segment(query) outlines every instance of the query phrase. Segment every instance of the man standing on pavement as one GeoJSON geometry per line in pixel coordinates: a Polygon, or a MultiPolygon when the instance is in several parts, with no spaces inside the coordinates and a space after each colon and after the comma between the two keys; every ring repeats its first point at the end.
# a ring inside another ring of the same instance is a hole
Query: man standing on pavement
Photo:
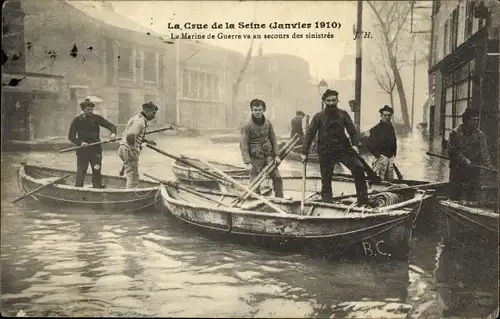
{"type": "Polygon", "coordinates": [[[129,119],[125,128],[123,135],[118,151],[119,156],[123,162],[123,166],[127,181],[126,184],[126,188],[137,188],[139,183],[139,176],[138,165],[140,153],[142,149],[142,143],[149,143],[153,145],[157,145],[152,141],[145,140],[145,135],[148,122],[154,119],[159,108],[153,102],[149,102],[142,105],[142,111],[138,114],[129,119]]]}
{"type": "MultiPolygon", "coordinates": [[[[111,139],[116,138],[116,126],[111,123],[98,114],[94,114],[93,110],[96,105],[87,99],[80,104],[83,113],[74,118],[69,128],[68,139],[77,146],[82,146],[100,141],[100,125],[111,132],[111,139]]],[[[94,188],[102,188],[106,187],[102,183],[102,148],[100,144],[93,146],[83,147],[76,150],[77,160],[77,171],[75,183],[75,187],[83,187],[87,170],[90,162],[92,170],[92,184],[94,188]]]]}
{"type": "Polygon", "coordinates": [[[370,134],[368,138],[367,145],[368,150],[373,154],[375,158],[372,165],[373,169],[382,180],[394,179],[394,161],[397,151],[397,140],[394,128],[391,122],[391,118],[393,114],[393,109],[387,105],[386,105],[378,111],[381,115],[381,119],[379,123],[370,129],[370,134]]]}
{"type": "Polygon", "coordinates": [[[332,182],[333,170],[335,163],[340,162],[346,166],[351,172],[354,178],[357,196],[358,205],[371,204],[368,197],[363,164],[360,162],[357,148],[358,142],[358,133],[348,112],[337,107],[339,92],[329,89],[322,95],[322,101],[325,106],[323,110],[315,114],[312,119],[309,127],[305,136],[301,158],[302,161],[306,161],[310,145],[316,133],[318,133],[317,148],[319,159],[322,183],[321,196],[323,202],[332,202],[333,198],[332,187],[332,182]],[[352,142],[352,146],[344,131],[347,130],[352,142]]]}
{"type": "MultiPolygon", "coordinates": [[[[255,99],[250,102],[251,116],[247,123],[241,127],[241,133],[240,148],[243,160],[249,170],[251,170],[250,181],[256,178],[266,165],[268,165],[274,159],[279,165],[280,161],[278,154],[278,148],[277,139],[271,122],[265,118],[264,113],[266,109],[266,105],[263,100],[255,99]]],[[[283,183],[277,167],[269,174],[272,180],[275,197],[283,197],[283,183]]]]}
{"type": "Polygon", "coordinates": [[[298,145],[302,144],[304,135],[302,123],[305,116],[304,112],[300,110],[296,112],[296,116],[291,120],[291,132],[290,137],[292,138],[297,133],[300,139],[298,145]]]}
{"type": "Polygon", "coordinates": [[[477,110],[468,107],[462,115],[462,123],[452,130],[449,137],[448,147],[448,151],[450,158],[450,170],[449,174],[450,190],[449,196],[451,200],[459,200],[464,199],[468,201],[475,201],[477,200],[480,183],[480,169],[473,166],[474,164],[489,167],[491,167],[491,162],[485,136],[478,128],[479,124],[479,114],[477,110]]]}

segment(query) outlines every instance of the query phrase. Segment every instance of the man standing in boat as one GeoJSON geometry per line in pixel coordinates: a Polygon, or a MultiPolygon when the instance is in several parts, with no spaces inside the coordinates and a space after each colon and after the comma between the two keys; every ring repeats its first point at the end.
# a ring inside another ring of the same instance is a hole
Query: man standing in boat
{"type": "Polygon", "coordinates": [[[325,106],[323,110],[314,115],[305,136],[301,158],[303,162],[307,160],[309,148],[313,140],[314,136],[318,133],[317,145],[322,183],[321,196],[323,202],[332,202],[333,198],[332,189],[332,181],[334,165],[339,162],[345,165],[351,172],[354,178],[357,196],[358,205],[371,204],[368,197],[366,180],[365,179],[365,170],[362,164],[358,158],[358,133],[352,120],[347,111],[337,108],[338,98],[338,91],[328,89],[322,96],[322,101],[325,106]],[[344,131],[347,130],[352,142],[352,146],[344,131]]]}
{"type": "Polygon", "coordinates": [[[303,143],[304,132],[303,131],[303,118],[305,117],[305,113],[304,112],[300,110],[296,112],[296,116],[291,120],[291,132],[290,137],[292,138],[297,133],[300,139],[298,145],[299,143],[299,145],[303,143]]]}
{"type": "Polygon", "coordinates": [[[142,149],[142,143],[149,143],[156,146],[156,142],[145,140],[145,135],[148,122],[154,119],[159,108],[153,102],[149,102],[142,105],[142,111],[138,114],[129,119],[125,128],[122,139],[118,150],[118,154],[123,163],[123,169],[127,179],[126,188],[137,188],[139,183],[139,176],[138,165],[140,153],[142,149]]]}
{"type": "MultiPolygon", "coordinates": [[[[278,147],[276,135],[274,131],[273,126],[269,120],[265,118],[264,113],[266,109],[266,105],[263,100],[255,99],[250,102],[251,116],[249,120],[241,129],[241,133],[240,148],[243,160],[249,170],[251,169],[250,180],[253,180],[262,170],[266,166],[274,159],[277,163],[281,163],[278,154],[278,147]]],[[[274,193],[276,197],[283,197],[283,182],[277,167],[268,175],[272,178],[274,193]]]]}
{"type": "Polygon", "coordinates": [[[394,179],[394,161],[397,151],[397,140],[394,128],[391,122],[391,118],[393,114],[393,109],[387,105],[379,110],[381,117],[380,122],[372,128],[370,130],[370,134],[367,141],[367,149],[373,154],[375,158],[373,162],[373,169],[382,180],[394,179]]]}
{"type": "Polygon", "coordinates": [[[479,114],[477,110],[471,108],[467,108],[462,115],[462,123],[452,130],[449,137],[448,147],[448,151],[450,159],[450,170],[449,174],[450,190],[449,196],[451,200],[459,200],[464,199],[468,201],[477,201],[479,187],[480,185],[480,169],[472,165],[479,165],[491,167],[490,155],[488,149],[485,136],[478,128],[479,124],[479,114]]]}
{"type": "MultiPolygon", "coordinates": [[[[98,114],[94,114],[93,110],[96,105],[87,99],[80,104],[83,113],[74,118],[69,128],[68,139],[77,146],[82,146],[100,141],[100,128],[101,126],[107,129],[111,132],[111,139],[116,138],[116,126],[111,123],[98,114]]],[[[106,187],[102,183],[102,148],[100,144],[93,146],[83,147],[76,150],[77,160],[77,171],[75,185],[77,187],[83,187],[86,173],[90,162],[92,170],[92,184],[94,188],[102,188],[106,187]]]]}

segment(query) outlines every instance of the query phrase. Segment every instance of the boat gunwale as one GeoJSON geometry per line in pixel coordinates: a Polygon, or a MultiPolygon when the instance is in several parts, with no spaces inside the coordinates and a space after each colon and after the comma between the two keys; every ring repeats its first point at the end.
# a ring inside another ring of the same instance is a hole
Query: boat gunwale
{"type": "MultiPolygon", "coordinates": [[[[104,188],[104,189],[85,187],[78,187],[69,185],[61,184],[52,184],[51,187],[57,188],[65,190],[96,193],[129,193],[146,192],[150,192],[158,189],[160,184],[158,182],[156,186],[130,189],[122,188],[104,188]]],[[[62,169],[58,169],[35,165],[26,164],[21,166],[19,170],[19,177],[23,180],[27,180],[37,185],[42,186],[47,184],[42,182],[42,179],[35,178],[28,174],[25,169],[26,166],[41,169],[41,170],[48,169],[60,172],[64,174],[76,174],[75,172],[68,170],[62,169]]],[[[154,181],[150,181],[142,179],[139,180],[142,182],[156,184],[154,181]]],[[[119,178],[119,177],[108,175],[102,175],[103,177],[112,178],[119,178]]]]}
{"type": "Polygon", "coordinates": [[[449,208],[477,215],[488,217],[499,217],[499,214],[498,214],[491,212],[484,211],[484,209],[478,208],[473,208],[460,204],[454,202],[450,200],[441,200],[437,203],[445,208],[449,208]]]}
{"type": "MultiPolygon", "coordinates": [[[[412,214],[412,210],[403,210],[403,209],[378,212],[371,212],[368,210],[363,210],[367,213],[356,212],[357,214],[353,212],[343,215],[333,217],[323,216],[314,216],[290,214],[282,214],[270,212],[266,213],[250,210],[263,203],[257,202],[254,206],[238,207],[231,208],[227,207],[219,206],[208,207],[201,204],[195,204],[172,197],[169,192],[168,188],[176,188],[168,185],[160,185],[160,194],[163,201],[171,202],[177,205],[194,209],[214,210],[223,213],[242,215],[251,215],[261,217],[265,217],[282,218],[299,221],[306,220],[320,220],[363,219],[385,216],[395,217],[396,216],[403,216],[410,217],[412,214]]],[[[313,205],[324,204],[331,208],[344,209],[336,204],[322,203],[313,203],[313,205]]],[[[284,203],[290,203],[290,201],[285,199],[279,199],[284,203]]],[[[277,203],[278,201],[273,198],[272,201],[277,203]]]]}
{"type": "MultiPolygon", "coordinates": [[[[208,163],[230,168],[234,169],[222,170],[226,173],[245,173],[250,174],[250,171],[243,167],[231,164],[223,163],[216,161],[207,161],[208,163]]],[[[172,166],[184,171],[195,170],[193,171],[198,171],[200,170],[191,167],[177,160],[175,160],[172,165],[172,166]]],[[[199,162],[199,160],[195,158],[185,157],[190,160],[199,162]]]]}

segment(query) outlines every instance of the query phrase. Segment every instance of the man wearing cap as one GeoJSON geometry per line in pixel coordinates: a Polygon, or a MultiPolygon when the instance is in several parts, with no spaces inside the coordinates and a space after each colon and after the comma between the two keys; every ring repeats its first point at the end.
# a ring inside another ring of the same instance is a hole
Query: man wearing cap
{"type": "Polygon", "coordinates": [[[393,164],[397,151],[397,140],[394,128],[391,122],[391,118],[393,114],[393,109],[387,105],[384,105],[379,111],[381,118],[380,122],[372,128],[370,130],[370,134],[368,138],[367,145],[368,150],[373,154],[375,158],[372,165],[375,172],[383,180],[394,179],[394,168],[393,164]]]}
{"type": "Polygon", "coordinates": [[[142,105],[142,111],[138,114],[129,119],[123,133],[118,152],[119,157],[123,162],[123,169],[127,179],[126,188],[137,188],[139,183],[139,178],[138,165],[140,153],[143,143],[149,143],[155,145],[157,144],[152,141],[145,140],[145,135],[148,122],[154,119],[159,108],[153,102],[149,102],[142,105]]]}
{"type": "Polygon", "coordinates": [[[479,124],[479,114],[477,110],[471,108],[467,108],[462,115],[462,123],[452,130],[449,137],[448,148],[450,159],[449,167],[450,167],[449,177],[450,187],[450,192],[449,196],[451,200],[459,200],[464,199],[468,201],[476,201],[477,199],[480,181],[480,169],[471,165],[479,165],[491,167],[490,155],[488,149],[485,136],[478,128],[479,124]]]}
{"type": "Polygon", "coordinates": [[[332,202],[333,198],[332,189],[332,182],[333,170],[335,163],[340,162],[346,166],[351,172],[354,178],[358,202],[359,205],[371,204],[368,197],[367,188],[365,177],[365,171],[363,165],[357,157],[358,133],[352,120],[347,111],[337,108],[338,98],[338,92],[333,90],[328,89],[322,96],[322,101],[325,106],[323,110],[315,114],[305,135],[301,159],[306,162],[309,149],[315,135],[318,133],[317,148],[319,159],[322,183],[321,196],[323,202],[332,202]],[[344,131],[347,130],[352,142],[352,146],[344,131]]]}
{"type": "Polygon", "coordinates": [[[300,138],[300,140],[298,144],[302,144],[304,135],[302,123],[304,116],[305,118],[305,114],[304,112],[299,110],[300,111],[296,111],[296,115],[291,121],[291,132],[290,137],[293,137],[297,133],[300,138]]]}
{"type": "MultiPolygon", "coordinates": [[[[279,164],[280,160],[278,153],[278,148],[277,139],[274,131],[273,126],[269,120],[265,118],[264,113],[266,109],[266,105],[263,100],[255,99],[250,102],[251,117],[241,129],[240,150],[242,155],[243,161],[251,172],[250,177],[251,181],[255,179],[267,164],[268,165],[273,159],[279,164]]],[[[272,181],[275,197],[283,197],[283,182],[277,167],[269,175],[272,181]]]]}
{"type": "MultiPolygon", "coordinates": [[[[100,128],[101,126],[107,129],[111,132],[111,139],[116,138],[116,126],[111,123],[98,114],[94,114],[93,110],[96,105],[87,99],[80,104],[83,113],[74,118],[70,126],[68,137],[70,141],[78,146],[82,146],[100,141],[100,128]]],[[[83,187],[86,173],[90,162],[92,169],[92,184],[94,188],[103,188],[101,171],[102,169],[102,148],[100,144],[95,146],[83,147],[76,150],[77,160],[77,171],[75,185],[77,187],[83,187]]]]}

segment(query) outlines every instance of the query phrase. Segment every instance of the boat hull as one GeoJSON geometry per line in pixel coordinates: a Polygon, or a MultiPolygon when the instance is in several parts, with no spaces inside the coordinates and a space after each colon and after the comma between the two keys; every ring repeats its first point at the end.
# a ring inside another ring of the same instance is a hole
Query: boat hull
{"type": "MultiPolygon", "coordinates": [[[[334,209],[334,204],[317,203],[315,209],[318,214],[330,211],[336,210],[337,217],[317,216],[300,216],[292,213],[284,215],[259,211],[261,207],[255,206],[255,210],[248,208],[242,209],[210,206],[196,203],[196,199],[182,200],[175,198],[176,189],[164,185],[160,189],[161,198],[159,202],[159,207],[163,214],[186,225],[212,237],[226,239],[240,243],[262,246],[269,249],[290,252],[299,252],[317,254],[331,258],[400,260],[408,260],[409,244],[415,212],[411,209],[372,214],[363,214],[354,211],[338,217],[339,208],[334,209]]],[[[284,200],[272,199],[275,204],[291,211],[300,207],[300,203],[284,200]]]]}
{"type": "Polygon", "coordinates": [[[499,215],[491,209],[481,208],[471,208],[449,200],[438,201],[437,210],[441,214],[444,224],[445,238],[449,244],[464,242],[477,242],[483,244],[493,244],[498,246],[499,226],[499,215]]]}
{"type": "MultiPolygon", "coordinates": [[[[19,178],[23,191],[29,192],[45,184],[52,179],[68,174],[71,176],[63,181],[64,184],[55,184],[47,187],[32,195],[32,198],[46,204],[57,206],[61,208],[66,208],[79,207],[90,208],[96,211],[108,211],[112,210],[125,211],[154,211],[158,189],[158,183],[141,180],[139,189],[124,189],[126,178],[103,175],[103,182],[106,186],[106,189],[95,189],[87,186],[83,187],[73,187],[76,173],[71,171],[61,170],[39,166],[23,165],[19,171],[19,178]]],[[[91,175],[86,175],[86,182],[90,182],[91,175]]]]}

